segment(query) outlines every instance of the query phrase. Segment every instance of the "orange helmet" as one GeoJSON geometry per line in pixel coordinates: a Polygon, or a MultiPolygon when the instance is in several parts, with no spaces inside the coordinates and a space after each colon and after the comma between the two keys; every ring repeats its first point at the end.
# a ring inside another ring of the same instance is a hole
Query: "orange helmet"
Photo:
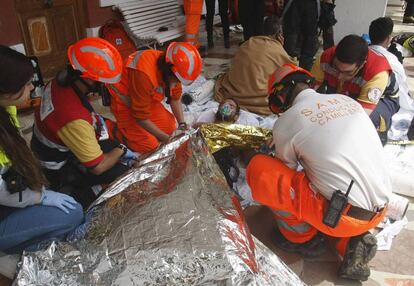
{"type": "Polygon", "coordinates": [[[120,54],[117,49],[104,39],[93,37],[89,37],[80,40],[68,48],[68,58],[73,68],[82,72],[82,77],[89,78],[96,81],[113,84],[119,82],[121,78],[123,61],[120,54]]]}
{"type": "Polygon", "coordinates": [[[270,110],[274,113],[278,114],[283,112],[287,110],[290,106],[292,102],[291,97],[291,93],[295,85],[300,82],[310,84],[308,85],[313,86],[315,79],[310,72],[295,65],[290,63],[283,65],[270,75],[268,82],[268,101],[270,110]]]}
{"type": "Polygon", "coordinates": [[[166,53],[166,62],[173,64],[172,70],[175,75],[180,81],[183,85],[189,85],[198,77],[201,72],[202,66],[202,61],[199,53],[197,49],[192,45],[188,43],[184,42],[172,42],[168,47],[166,53]]]}

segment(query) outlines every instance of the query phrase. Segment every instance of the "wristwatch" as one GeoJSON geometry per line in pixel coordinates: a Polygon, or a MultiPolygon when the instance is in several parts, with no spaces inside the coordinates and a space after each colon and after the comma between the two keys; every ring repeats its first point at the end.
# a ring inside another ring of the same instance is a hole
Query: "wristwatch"
{"type": "Polygon", "coordinates": [[[116,147],[119,148],[123,151],[122,156],[124,156],[128,150],[127,146],[121,143],[116,147]]]}

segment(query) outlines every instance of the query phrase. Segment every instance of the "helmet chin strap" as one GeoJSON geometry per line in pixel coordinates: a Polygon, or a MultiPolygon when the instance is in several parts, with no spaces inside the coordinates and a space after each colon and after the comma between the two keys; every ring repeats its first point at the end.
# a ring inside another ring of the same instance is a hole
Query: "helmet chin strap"
{"type": "Polygon", "coordinates": [[[287,84],[279,91],[274,95],[277,97],[280,104],[280,110],[283,112],[290,108],[292,102],[291,97],[292,99],[292,93],[295,86],[295,84],[294,83],[291,83],[287,84]]]}
{"type": "Polygon", "coordinates": [[[291,106],[293,101],[293,96],[292,96],[294,88],[295,88],[296,84],[292,82],[288,87],[288,91],[286,96],[283,109],[284,109],[285,112],[288,108],[292,107],[291,106]]]}

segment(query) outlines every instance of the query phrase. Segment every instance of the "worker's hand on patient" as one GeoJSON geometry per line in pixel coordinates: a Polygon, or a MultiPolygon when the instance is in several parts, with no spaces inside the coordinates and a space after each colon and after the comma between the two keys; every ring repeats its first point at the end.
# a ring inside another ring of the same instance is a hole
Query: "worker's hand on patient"
{"type": "Polygon", "coordinates": [[[69,214],[70,210],[72,210],[76,209],[77,202],[70,196],[69,196],[65,194],[49,190],[43,190],[40,205],[51,206],[56,207],[60,209],[64,212],[68,214],[69,214]]]}
{"type": "Polygon", "coordinates": [[[200,127],[204,124],[207,124],[203,122],[197,122],[195,123],[191,126],[195,129],[199,128],[200,127]]]}
{"type": "Polygon", "coordinates": [[[135,152],[129,149],[127,149],[126,153],[120,158],[120,162],[125,165],[129,167],[131,167],[138,161],[139,157],[139,153],[135,152]]]}
{"type": "Polygon", "coordinates": [[[189,128],[189,127],[186,122],[181,122],[178,124],[178,128],[176,129],[181,130],[188,130],[189,128]]]}
{"type": "Polygon", "coordinates": [[[189,126],[184,122],[180,122],[182,123],[179,123],[177,128],[171,135],[169,139],[170,142],[171,140],[171,139],[181,135],[185,133],[189,128],[189,126]]]}
{"type": "Polygon", "coordinates": [[[266,141],[266,145],[270,148],[268,149],[273,149],[275,148],[275,144],[273,138],[273,137],[269,139],[266,141]]]}
{"type": "Polygon", "coordinates": [[[270,138],[259,147],[258,152],[263,154],[273,156],[275,150],[274,146],[275,146],[273,139],[274,138],[270,138]]]}
{"type": "Polygon", "coordinates": [[[126,160],[130,159],[134,160],[138,160],[139,156],[139,154],[129,149],[127,149],[126,153],[120,158],[122,159],[126,159],[126,160]]]}

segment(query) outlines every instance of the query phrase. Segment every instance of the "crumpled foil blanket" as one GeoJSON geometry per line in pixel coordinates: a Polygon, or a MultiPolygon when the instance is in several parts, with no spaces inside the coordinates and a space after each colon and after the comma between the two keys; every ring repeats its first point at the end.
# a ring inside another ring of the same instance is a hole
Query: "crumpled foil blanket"
{"type": "Polygon", "coordinates": [[[116,181],[91,207],[92,221],[88,228],[87,237],[83,240],[71,243],[53,243],[47,250],[24,254],[16,280],[16,285],[211,285],[304,285],[302,281],[272,252],[250,235],[238,201],[229,189],[221,172],[200,134],[190,131],[164,146],[143,161],[139,167],[131,171],[116,181]]]}
{"type": "Polygon", "coordinates": [[[272,137],[272,130],[264,128],[247,126],[235,124],[219,123],[220,124],[212,123],[210,124],[203,124],[200,128],[202,134],[212,153],[216,152],[223,148],[232,146],[238,148],[252,148],[257,149],[264,143],[272,137]]]}

